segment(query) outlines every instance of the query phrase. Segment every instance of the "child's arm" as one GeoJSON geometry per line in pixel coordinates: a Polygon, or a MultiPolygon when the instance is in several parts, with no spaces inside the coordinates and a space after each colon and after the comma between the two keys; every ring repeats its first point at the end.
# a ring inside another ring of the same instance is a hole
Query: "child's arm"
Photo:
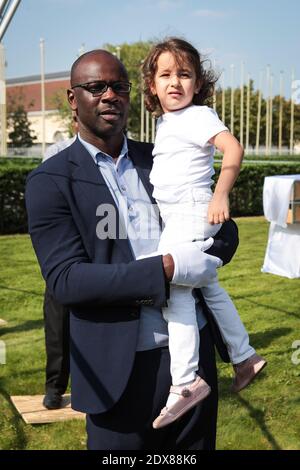
{"type": "Polygon", "coordinates": [[[229,203],[229,194],[239,174],[244,151],[242,146],[234,136],[229,131],[223,131],[212,138],[209,142],[214,145],[223,153],[223,157],[221,171],[215,189],[213,197],[209,205],[208,212],[208,219],[211,224],[223,223],[230,218],[229,203]]]}

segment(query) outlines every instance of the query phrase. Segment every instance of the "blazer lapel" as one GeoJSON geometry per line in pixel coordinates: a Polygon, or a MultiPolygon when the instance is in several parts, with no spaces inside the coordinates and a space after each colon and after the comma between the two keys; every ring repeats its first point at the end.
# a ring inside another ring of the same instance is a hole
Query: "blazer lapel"
{"type": "Polygon", "coordinates": [[[152,151],[153,147],[150,145],[139,143],[129,140],[128,141],[128,150],[129,156],[133,162],[134,165],[152,203],[156,204],[155,200],[152,196],[153,190],[153,186],[150,182],[149,177],[152,167],[153,160],[152,155],[152,151]]]}
{"type": "MultiPolygon", "coordinates": [[[[114,199],[101,173],[95,164],[90,154],[77,138],[70,148],[69,161],[72,166],[72,177],[73,181],[80,185],[80,197],[84,197],[89,200],[92,205],[96,208],[101,204],[105,204],[112,205],[115,210],[117,221],[117,227],[120,219],[119,215],[119,211],[114,199]]],[[[119,245],[129,262],[133,259],[131,248],[128,238],[123,238],[115,237],[115,234],[108,234],[109,238],[112,238],[119,245]]]]}

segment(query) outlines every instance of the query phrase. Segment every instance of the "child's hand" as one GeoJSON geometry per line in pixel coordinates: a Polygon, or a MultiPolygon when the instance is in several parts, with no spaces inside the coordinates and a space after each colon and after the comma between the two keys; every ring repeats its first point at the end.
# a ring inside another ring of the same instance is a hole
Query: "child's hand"
{"type": "Polygon", "coordinates": [[[214,224],[223,223],[230,219],[229,199],[227,194],[222,194],[214,193],[213,197],[209,205],[208,210],[208,220],[210,224],[214,224]]]}

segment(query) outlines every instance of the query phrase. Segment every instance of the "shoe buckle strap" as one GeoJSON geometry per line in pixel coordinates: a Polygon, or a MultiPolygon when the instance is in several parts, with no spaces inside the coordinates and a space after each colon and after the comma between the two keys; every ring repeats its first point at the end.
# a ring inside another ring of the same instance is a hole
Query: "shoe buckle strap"
{"type": "Polygon", "coordinates": [[[187,388],[183,388],[176,386],[171,386],[170,389],[170,393],[173,393],[184,397],[188,397],[192,395],[192,392],[187,388]]]}

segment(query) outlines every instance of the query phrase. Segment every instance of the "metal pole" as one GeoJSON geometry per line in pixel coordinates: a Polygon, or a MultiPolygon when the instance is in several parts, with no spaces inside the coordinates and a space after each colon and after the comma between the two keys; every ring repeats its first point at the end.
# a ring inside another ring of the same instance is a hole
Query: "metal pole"
{"type": "Polygon", "coordinates": [[[46,142],[46,133],[45,112],[45,82],[44,61],[44,39],[40,38],[40,47],[41,69],[41,102],[42,124],[42,155],[44,156],[45,152],[46,142]]]}
{"type": "Polygon", "coordinates": [[[265,149],[265,153],[267,156],[269,145],[269,94],[268,96],[269,92],[270,72],[270,67],[268,64],[267,68],[266,77],[266,132],[265,149]]]}
{"type": "Polygon", "coordinates": [[[282,120],[283,114],[282,116],[283,108],[283,71],[280,71],[280,87],[279,106],[279,124],[278,143],[278,153],[281,154],[282,148],[282,120]]]}
{"type": "MultiPolygon", "coordinates": [[[[0,17],[1,17],[5,9],[6,5],[8,2],[8,0],[1,0],[0,3],[0,17]]],[[[1,23],[1,18],[0,21],[1,23]]]]}
{"type": "Polygon", "coordinates": [[[262,72],[260,72],[259,79],[258,101],[257,121],[256,138],[256,155],[260,154],[259,153],[260,132],[261,118],[261,107],[262,95],[261,91],[262,85],[262,72]]]}
{"type": "Polygon", "coordinates": [[[149,142],[149,134],[150,128],[149,124],[150,118],[150,114],[148,110],[146,110],[146,142],[149,142]]]}
{"type": "Polygon", "coordinates": [[[222,78],[222,121],[225,125],[225,72],[223,69],[222,78]]]}
{"type": "Polygon", "coordinates": [[[245,63],[241,62],[241,76],[240,95],[240,142],[242,146],[243,144],[244,138],[243,134],[244,134],[243,130],[244,124],[244,80],[244,64],[245,63]]]}
{"type": "Polygon", "coordinates": [[[22,0],[13,0],[8,9],[1,23],[0,28],[0,42],[1,42],[4,35],[21,1],[22,0]]]}
{"type": "Polygon", "coordinates": [[[215,112],[216,110],[216,101],[217,97],[216,96],[216,91],[214,86],[213,99],[213,108],[215,112]]]}
{"type": "Polygon", "coordinates": [[[234,133],[234,83],[233,85],[234,77],[234,64],[231,64],[230,69],[231,67],[231,111],[230,126],[230,130],[233,135],[234,133]]]}
{"type": "Polygon", "coordinates": [[[151,125],[152,134],[151,135],[151,142],[154,143],[155,139],[155,138],[156,122],[155,117],[152,116],[151,125]]]}
{"type": "Polygon", "coordinates": [[[6,114],[6,95],[5,72],[5,57],[4,46],[0,43],[0,105],[1,127],[1,156],[7,156],[7,132],[6,127],[7,129],[6,114]]]}
{"type": "Polygon", "coordinates": [[[247,92],[247,101],[246,107],[247,105],[246,112],[246,155],[249,151],[249,138],[250,120],[250,76],[248,73],[247,92]]]}
{"type": "MultiPolygon", "coordinates": [[[[144,119],[145,111],[145,101],[143,89],[143,82],[142,75],[140,79],[141,93],[141,100],[140,119],[140,141],[143,142],[144,142],[144,131],[145,123],[144,119]]],[[[141,67],[142,67],[144,60],[141,60],[141,67]]]]}
{"type": "Polygon", "coordinates": [[[270,79],[270,92],[269,107],[270,105],[269,112],[269,153],[271,156],[272,150],[272,135],[273,117],[273,78],[274,78],[273,74],[271,74],[270,79]]]}
{"type": "Polygon", "coordinates": [[[116,46],[116,54],[118,59],[120,60],[120,56],[121,58],[120,54],[121,48],[120,46],[116,46]]]}
{"type": "Polygon", "coordinates": [[[292,69],[291,84],[291,110],[290,129],[290,154],[293,154],[294,142],[294,108],[293,91],[294,73],[294,69],[292,69]]]}
{"type": "MultiPolygon", "coordinates": [[[[214,85],[213,98],[213,108],[215,112],[216,110],[216,85],[214,85]]],[[[216,66],[216,62],[214,58],[213,64],[213,68],[215,71],[216,66]]]]}
{"type": "Polygon", "coordinates": [[[145,107],[144,100],[144,94],[142,89],[141,94],[141,115],[140,134],[140,141],[143,142],[144,142],[144,125],[145,127],[144,118],[144,111],[145,107]]]}

